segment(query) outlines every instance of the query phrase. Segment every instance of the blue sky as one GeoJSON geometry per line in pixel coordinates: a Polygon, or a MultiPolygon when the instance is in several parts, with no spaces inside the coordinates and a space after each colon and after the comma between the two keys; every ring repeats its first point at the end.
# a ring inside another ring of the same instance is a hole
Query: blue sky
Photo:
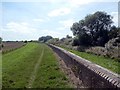
{"type": "Polygon", "coordinates": [[[114,0],[114,2],[111,1],[113,0],[98,0],[100,1],[92,0],[49,0],[38,0],[40,1],[34,0],[22,0],[17,2],[14,0],[4,0],[0,3],[2,3],[2,36],[3,40],[37,40],[39,37],[47,35],[50,35],[56,38],[61,38],[66,36],[67,35],[71,35],[72,37],[72,33],[70,29],[70,28],[74,22],[77,22],[85,17],[86,15],[91,14],[97,11],[104,11],[113,16],[113,20],[115,25],[117,26],[118,24],[118,0],[114,0]]]}

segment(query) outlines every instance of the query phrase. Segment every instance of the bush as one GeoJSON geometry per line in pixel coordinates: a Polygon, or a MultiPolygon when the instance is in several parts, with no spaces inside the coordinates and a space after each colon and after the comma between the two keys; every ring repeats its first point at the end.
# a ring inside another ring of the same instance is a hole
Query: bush
{"type": "Polygon", "coordinates": [[[112,58],[119,58],[120,60],[120,47],[119,49],[120,45],[120,37],[118,37],[113,39],[112,39],[108,41],[109,42],[105,44],[105,47],[107,56],[111,57],[112,58]]]}
{"type": "Polygon", "coordinates": [[[81,36],[79,36],[79,44],[82,45],[86,46],[90,46],[92,42],[91,41],[91,36],[85,33],[86,34],[84,34],[81,36]]]}
{"type": "Polygon", "coordinates": [[[27,43],[27,39],[26,41],[23,42],[26,43],[27,43]]]}
{"type": "Polygon", "coordinates": [[[74,38],[72,45],[73,46],[79,46],[79,40],[76,38],[74,38]]]}

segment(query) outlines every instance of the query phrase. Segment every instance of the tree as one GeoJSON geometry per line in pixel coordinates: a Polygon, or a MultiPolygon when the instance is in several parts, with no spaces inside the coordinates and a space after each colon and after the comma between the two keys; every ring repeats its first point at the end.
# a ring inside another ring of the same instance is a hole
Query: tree
{"type": "Polygon", "coordinates": [[[115,27],[117,26],[112,26],[110,31],[109,32],[109,39],[116,38],[118,36],[120,29],[119,31],[120,28],[115,27]]]}
{"type": "Polygon", "coordinates": [[[25,40],[24,43],[27,43],[29,41],[25,40]]]}
{"type": "Polygon", "coordinates": [[[93,14],[87,15],[84,20],[80,20],[78,24],[77,21],[75,24],[74,22],[71,28],[72,31],[74,36],[80,37],[78,38],[81,44],[86,45],[86,44],[95,46],[96,45],[100,46],[104,46],[107,41],[108,43],[109,38],[108,33],[109,30],[110,32],[112,21],[112,17],[111,15],[107,15],[107,13],[98,11],[93,14]]]}
{"type": "Polygon", "coordinates": [[[67,39],[72,38],[72,36],[66,35],[66,38],[69,38],[67,39]]]}
{"type": "Polygon", "coordinates": [[[75,46],[79,46],[80,45],[79,42],[78,38],[74,38],[72,45],[75,46]]]}
{"type": "Polygon", "coordinates": [[[0,36],[0,45],[2,42],[2,38],[0,36]]]}
{"type": "Polygon", "coordinates": [[[40,37],[38,41],[42,42],[46,42],[51,39],[53,38],[50,36],[43,36],[41,37],[40,37]]]}
{"type": "Polygon", "coordinates": [[[72,31],[74,36],[78,36],[80,33],[81,35],[85,33],[84,26],[84,20],[81,20],[81,22],[80,20],[78,24],[77,22],[73,23],[73,24],[71,28],[71,32],[72,31]]]}
{"type": "Polygon", "coordinates": [[[80,45],[89,46],[91,45],[91,38],[89,34],[85,33],[83,35],[79,35],[78,40],[79,38],[79,43],[80,45]]]}

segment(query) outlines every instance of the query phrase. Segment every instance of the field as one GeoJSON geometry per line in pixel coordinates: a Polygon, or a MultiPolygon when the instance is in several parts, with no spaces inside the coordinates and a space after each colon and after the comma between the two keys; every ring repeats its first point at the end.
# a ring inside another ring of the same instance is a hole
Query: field
{"type": "Polygon", "coordinates": [[[98,56],[93,54],[90,54],[85,52],[81,52],[74,50],[69,49],[64,47],[61,47],[77,55],[90,61],[97,64],[110,70],[113,72],[118,73],[116,74],[120,74],[120,62],[117,62],[116,60],[108,58],[102,56],[98,56]]]}
{"type": "Polygon", "coordinates": [[[33,43],[29,43],[23,47],[20,48],[5,54],[3,54],[2,65],[2,72],[3,74],[2,79],[3,79],[2,83],[2,87],[5,88],[59,88],[63,87],[64,88],[68,88],[72,86],[68,83],[68,80],[62,71],[60,70],[57,59],[54,54],[52,50],[46,45],[45,44],[33,43]]]}
{"type": "MultiPolygon", "coordinates": [[[[20,48],[12,50],[11,52],[5,53],[2,56],[2,88],[72,88],[74,87],[68,79],[68,77],[66,77],[66,75],[61,69],[59,65],[58,58],[52,50],[46,45],[42,43],[36,43],[30,42],[20,48]]],[[[120,67],[120,63],[108,58],[103,57],[90,54],[83,52],[81,52],[64,48],[65,49],[71,52],[84,58],[93,62],[114,72],[120,74],[119,67],[120,67]]],[[[16,44],[16,45],[20,46],[17,44],[16,44]]],[[[15,43],[13,46],[14,47],[15,43]]],[[[12,49],[12,44],[11,47],[12,49]]],[[[1,62],[0,64],[1,66],[1,62]]],[[[21,43],[20,44],[21,46],[21,43]]],[[[10,50],[10,47],[9,48],[10,50]]]]}
{"type": "Polygon", "coordinates": [[[8,52],[21,47],[26,44],[22,42],[18,42],[10,41],[8,42],[3,42],[2,45],[3,43],[2,52],[4,53],[8,52]]]}

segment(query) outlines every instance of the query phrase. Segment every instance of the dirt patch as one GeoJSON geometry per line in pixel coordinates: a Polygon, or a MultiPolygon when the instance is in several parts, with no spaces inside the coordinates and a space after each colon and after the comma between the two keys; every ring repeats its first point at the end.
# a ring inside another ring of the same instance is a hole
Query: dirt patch
{"type": "Polygon", "coordinates": [[[2,53],[6,53],[10,51],[12,51],[21,47],[27,44],[23,43],[24,42],[18,42],[10,41],[8,42],[2,42],[2,53]]]}
{"type": "Polygon", "coordinates": [[[55,53],[55,55],[59,63],[59,65],[60,69],[64,72],[67,77],[70,84],[75,88],[84,88],[84,85],[83,87],[82,82],[82,81],[78,79],[80,78],[77,78],[71,69],[72,68],[67,67],[63,60],[55,53]]]}

